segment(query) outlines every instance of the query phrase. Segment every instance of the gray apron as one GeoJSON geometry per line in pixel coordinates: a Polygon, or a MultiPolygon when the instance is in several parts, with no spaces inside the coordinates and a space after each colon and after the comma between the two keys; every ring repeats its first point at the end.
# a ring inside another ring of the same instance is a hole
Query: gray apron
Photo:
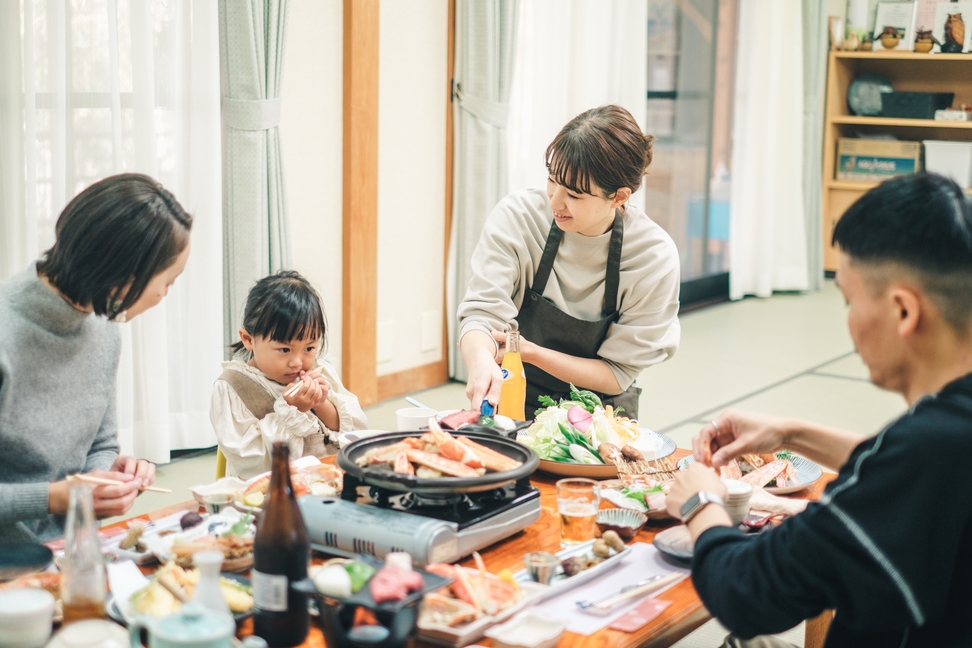
{"type": "MultiPolygon", "coordinates": [[[[620,317],[617,305],[620,265],[623,237],[623,220],[620,210],[616,211],[606,267],[605,288],[600,319],[595,321],[580,320],[562,311],[544,297],[543,293],[564,233],[553,220],[545,245],[544,251],[532,285],[527,290],[517,318],[519,329],[524,338],[543,347],[577,357],[593,359],[599,357],[598,352],[610,326],[620,317]]],[[[540,395],[549,395],[556,401],[569,396],[569,385],[529,363],[524,363],[527,380],[526,415],[528,420],[535,418],[535,410],[542,407],[537,400],[540,395]]],[[[638,415],[638,400],[641,390],[633,385],[623,392],[615,395],[598,394],[604,404],[624,408],[624,415],[635,419],[638,415]]]]}

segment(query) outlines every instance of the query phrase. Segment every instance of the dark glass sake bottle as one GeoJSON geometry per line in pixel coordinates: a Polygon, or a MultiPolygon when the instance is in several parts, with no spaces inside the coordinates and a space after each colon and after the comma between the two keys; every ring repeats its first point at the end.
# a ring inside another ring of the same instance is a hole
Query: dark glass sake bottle
{"type": "Polygon", "coordinates": [[[263,514],[258,524],[254,542],[254,566],[251,574],[255,605],[254,634],[265,639],[270,646],[289,647],[302,644],[309,631],[308,595],[295,591],[290,584],[306,579],[310,553],[309,537],[295,497],[290,474],[289,447],[285,442],[274,442],[272,449],[272,470],[268,495],[263,507],[263,514]]]}

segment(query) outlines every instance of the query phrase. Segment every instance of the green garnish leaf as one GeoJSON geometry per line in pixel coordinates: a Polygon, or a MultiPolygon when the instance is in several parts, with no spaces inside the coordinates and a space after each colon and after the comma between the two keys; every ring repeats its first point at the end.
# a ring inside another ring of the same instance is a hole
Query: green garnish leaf
{"type": "Polygon", "coordinates": [[[556,407],[557,403],[548,395],[540,395],[537,399],[539,403],[545,407],[556,407]]]}
{"type": "Polygon", "coordinates": [[[650,508],[647,502],[646,495],[657,492],[663,492],[663,488],[660,484],[646,490],[634,489],[630,487],[624,487],[621,491],[622,495],[636,500],[642,503],[646,509],[650,508]]]}
{"type": "Polygon", "coordinates": [[[790,450],[785,450],[775,453],[776,459],[781,460],[786,460],[793,461],[794,455],[790,450]]]}

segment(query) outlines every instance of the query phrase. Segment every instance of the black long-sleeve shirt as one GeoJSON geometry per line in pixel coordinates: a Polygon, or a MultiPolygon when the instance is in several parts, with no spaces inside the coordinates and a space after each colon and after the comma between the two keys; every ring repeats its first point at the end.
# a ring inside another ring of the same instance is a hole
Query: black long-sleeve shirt
{"type": "Polygon", "coordinates": [[[752,538],[726,526],[708,529],[695,544],[692,572],[695,587],[709,611],[737,635],[744,638],[783,631],[830,608],[837,610],[825,646],[972,646],[972,377],[972,373],[947,385],[937,395],[925,397],[875,437],[860,442],[821,500],[770,532],[752,538]]]}

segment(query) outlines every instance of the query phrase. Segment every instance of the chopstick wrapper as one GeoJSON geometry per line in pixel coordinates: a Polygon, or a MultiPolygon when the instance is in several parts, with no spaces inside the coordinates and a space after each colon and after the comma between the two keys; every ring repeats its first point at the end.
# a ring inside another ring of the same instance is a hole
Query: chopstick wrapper
{"type": "Polygon", "coordinates": [[[653,620],[672,604],[672,601],[662,600],[655,598],[649,598],[644,600],[632,610],[622,615],[608,626],[612,629],[630,633],[636,631],[653,620]]]}
{"type": "MultiPolygon", "coordinates": [[[[646,543],[633,543],[631,547],[631,551],[618,567],[607,572],[601,576],[539,604],[532,608],[551,617],[569,620],[568,631],[587,636],[609,625],[644,601],[644,597],[636,598],[627,603],[619,605],[607,615],[584,614],[579,611],[576,602],[582,600],[594,601],[616,593],[626,586],[633,585],[656,575],[680,572],[687,577],[690,573],[690,569],[675,566],[665,560],[654,546],[646,543]]],[[[646,596],[653,597],[666,590],[667,586],[646,596]]],[[[674,586],[677,582],[669,585],[674,586]]]]}

